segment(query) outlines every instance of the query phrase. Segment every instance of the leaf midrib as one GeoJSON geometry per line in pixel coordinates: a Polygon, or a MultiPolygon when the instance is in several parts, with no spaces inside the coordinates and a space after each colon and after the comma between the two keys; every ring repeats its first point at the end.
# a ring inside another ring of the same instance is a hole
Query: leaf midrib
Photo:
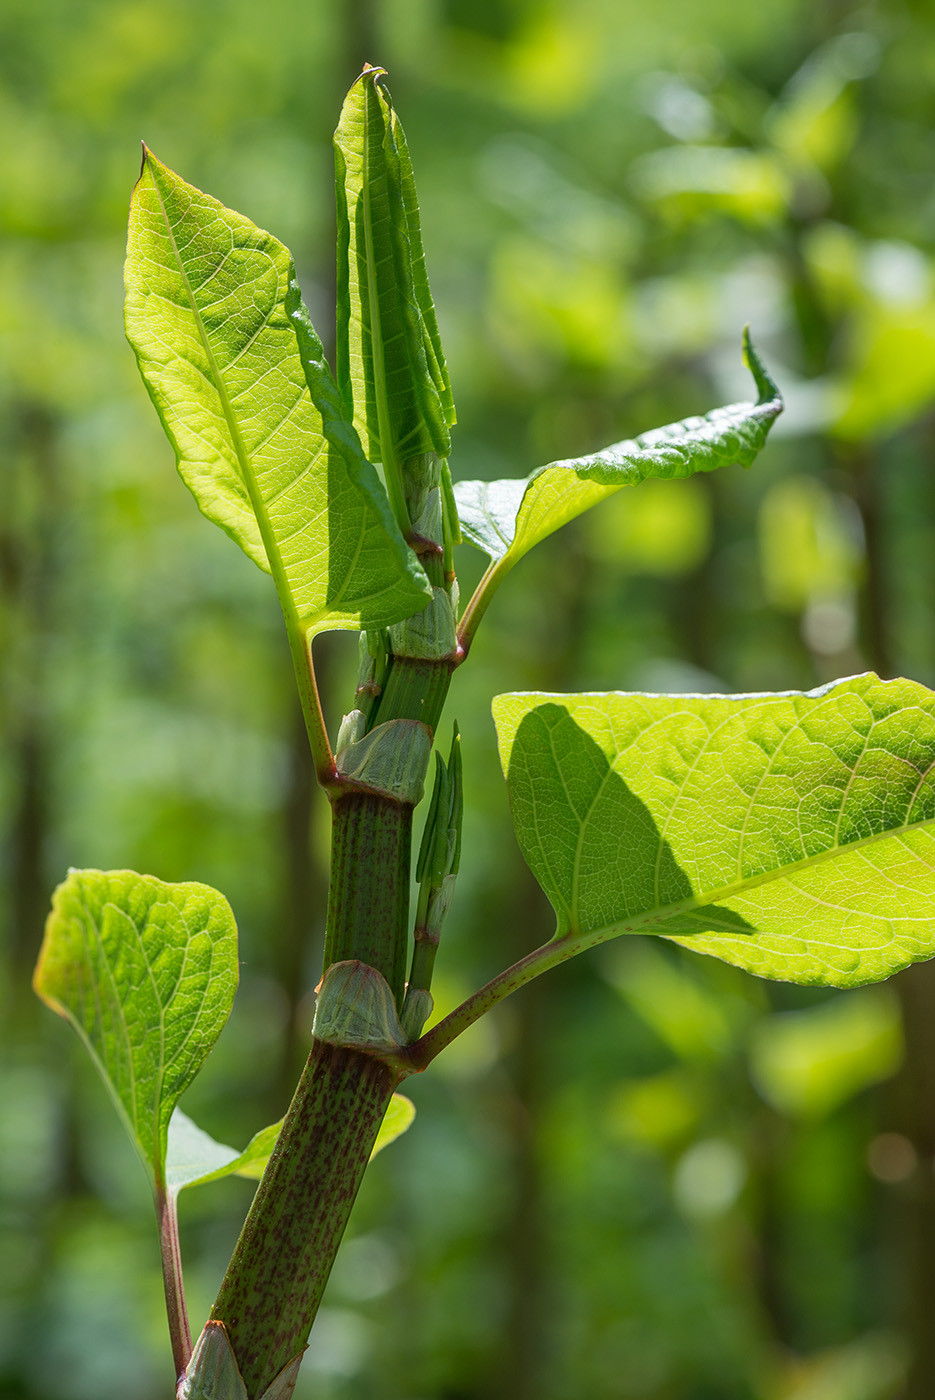
{"type": "MultiPolygon", "coordinates": [[[[498,564],[502,558],[513,565],[552,531],[538,532],[549,525],[559,503],[555,500],[545,506],[539,524],[533,527],[521,518],[528,502],[528,516],[540,502],[529,494],[535,488],[548,487],[547,476],[567,471],[580,482],[604,489],[610,494],[641,481],[602,481],[595,474],[599,460],[612,453],[627,456],[648,455],[674,450],[680,451],[707,450],[722,464],[741,454],[758,451],[776,415],[771,405],[741,401],[703,414],[705,428],[687,427],[685,420],[666,426],[671,435],[657,442],[649,441],[667,429],[652,429],[631,439],[624,439],[585,457],[564,459],[543,465],[531,473],[514,517],[512,535],[508,541],[486,506],[487,492],[483,494],[482,511],[497,535],[504,541],[505,549],[499,558],[493,556],[487,544],[479,541],[479,546],[498,564]],[[716,442],[732,426],[743,440],[736,453],[725,450],[716,442]],[[702,436],[707,428],[711,431],[710,439],[702,436]]],[[[624,471],[625,464],[606,463],[607,470],[624,471]]]]}
{"type": "MultiPolygon", "coordinates": [[[[614,930],[629,930],[642,927],[651,922],[664,922],[669,919],[721,901],[821,864],[831,859],[891,839],[895,839],[935,826],[935,816],[916,822],[911,822],[841,845],[836,845],[826,850],[740,880],[732,882],[668,905],[659,905],[634,915],[615,920],[596,929],[583,929],[576,923],[573,910],[569,910],[570,928],[558,938],[583,937],[599,941],[614,930]]],[[[744,930],[737,930],[737,936],[744,936],[744,930]]],[[[752,935],[760,930],[750,930],[752,935]]]]}
{"type": "Polygon", "coordinates": [[[299,622],[297,611],[269,518],[252,469],[252,461],[241,436],[227,390],[226,383],[208,337],[192,286],[183,262],[173,226],[169,217],[158,182],[147,159],[152,186],[155,192],[181,279],[188,297],[194,321],[214,378],[214,384],[230,434],[255,516],[287,623],[298,628],[299,622]]]}

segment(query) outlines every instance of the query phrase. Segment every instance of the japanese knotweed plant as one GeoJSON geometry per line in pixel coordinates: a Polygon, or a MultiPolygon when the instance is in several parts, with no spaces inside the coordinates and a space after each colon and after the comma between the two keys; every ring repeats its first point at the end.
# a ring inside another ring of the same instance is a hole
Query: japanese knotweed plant
{"type": "Polygon", "coordinates": [[[281,604],[317,777],[333,813],[333,851],[323,970],[308,1059],[285,1119],[259,1132],[242,1153],[213,1141],[176,1107],[227,1020],[237,983],[236,927],[227,901],[213,889],[126,872],[72,871],[56,892],[34,983],[41,997],[73,1023],[96,1062],[146,1166],[156,1203],[178,1395],[194,1400],[286,1400],[368,1159],[411,1121],[412,1105],[395,1091],[489,1008],[539,974],[609,938],[636,932],[666,938],[768,977],[843,988],[877,980],[935,951],[935,694],[912,682],[858,675],[815,691],[721,696],[503,694],[492,705],[518,843],[557,914],[554,938],[496,976],[428,1032],[433,966],[459,866],[463,792],[458,734],[436,764],[427,825],[415,869],[420,896],[410,928],[411,831],[449,686],[496,590],[523,554],[566,522],[624,487],[753,461],[783,405],[748,336],[743,347],[758,397],[536,470],[527,479],[451,484],[448,463],[454,408],[426,273],[409,151],[380,70],[368,66],[347,96],[335,137],[338,228],[336,353],[332,371],[300,296],[290,252],[271,235],[184,182],[147,150],[132,201],[127,262],[127,328],[144,380],[198,507],[272,577],[281,604]],[[236,1172],[260,1183],[212,1311],[193,1349],[185,1307],[176,1226],[179,1191],[236,1172]],[[331,744],[317,691],[311,641],[329,628],[360,632],[358,691],[331,744]],[[491,560],[468,605],[460,611],[452,549],[463,538],[491,560]]]}

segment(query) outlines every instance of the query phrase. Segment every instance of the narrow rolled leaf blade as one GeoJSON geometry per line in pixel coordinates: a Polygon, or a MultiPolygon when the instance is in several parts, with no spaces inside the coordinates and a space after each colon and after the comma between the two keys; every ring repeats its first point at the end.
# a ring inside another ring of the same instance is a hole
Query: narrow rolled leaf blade
{"type": "Polygon", "coordinates": [[[342,403],[298,291],[291,254],[277,239],[187,183],[147,151],[131,205],[126,271],[126,326],[143,378],[177,454],[179,472],[204,514],[229,533],[256,563],[273,574],[284,611],[307,631],[391,625],[422,609],[429,594],[424,573],[399,532],[375,469],[367,460],[342,403]]]}
{"type": "Polygon", "coordinates": [[[589,456],[558,461],[537,469],[527,479],[458,482],[454,487],[463,538],[489,555],[501,576],[542,539],[618,490],[649,478],[678,479],[733,463],[749,467],[764,444],[771,425],[782,410],[781,398],[745,331],[743,356],[756,381],[758,402],[734,404],[619,442],[589,456]]]}
{"type": "Polygon", "coordinates": [[[723,696],[660,696],[620,693],[569,696],[505,695],[494,700],[494,713],[516,831],[525,857],[557,912],[557,937],[586,947],[627,932],[655,933],[768,978],[845,987],[876,981],[935,953],[935,694],[910,680],[883,681],[869,673],[808,693],[723,696]]]}
{"type": "Polygon", "coordinates": [[[163,1188],[167,1130],[174,1107],[201,1067],[229,1016],[238,981],[237,930],[228,902],[212,888],[196,883],[171,884],[129,871],[73,870],[55,893],[34,980],[35,991],[55,1011],[70,1021],[89,1049],[157,1189],[163,1188]]]}
{"type": "Polygon", "coordinates": [[[449,428],[456,417],[425,266],[417,199],[408,145],[384,83],[385,71],[367,67],[347,95],[335,135],[338,236],[338,302],[336,373],[345,404],[371,460],[385,464],[388,478],[406,458],[431,451],[446,459],[450,445],[449,428]]]}
{"type": "MultiPolygon", "coordinates": [[[[176,1108],[169,1126],[166,1178],[169,1191],[176,1194],[186,1187],[203,1184],[233,1175],[255,1180],[261,1179],[274,1149],[282,1126],[282,1119],[260,1130],[242,1152],[214,1140],[180,1110],[176,1108]]],[[[371,1159],[408,1130],[415,1118],[415,1107],[407,1097],[398,1093],[393,1095],[371,1153],[371,1159]]]]}

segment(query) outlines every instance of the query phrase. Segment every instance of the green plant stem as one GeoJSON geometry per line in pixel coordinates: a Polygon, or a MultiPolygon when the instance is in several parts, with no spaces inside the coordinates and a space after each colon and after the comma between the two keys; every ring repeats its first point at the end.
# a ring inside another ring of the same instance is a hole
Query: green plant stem
{"type": "Polygon", "coordinates": [[[258,1400],[277,1374],[303,1350],[385,1111],[398,1082],[398,1075],[372,1055],[315,1041],[274,1152],[255,1197],[210,1317],[225,1324],[250,1400],[258,1400]]]}
{"type": "Polygon", "coordinates": [[[396,655],[392,660],[376,712],[375,723],[380,723],[393,719],[413,719],[425,723],[434,733],[437,729],[455,667],[459,664],[461,657],[448,657],[438,660],[396,655]]]}
{"type": "MultiPolygon", "coordinates": [[[[392,1065],[359,1050],[313,1041],[312,1051],[212,1311],[212,1318],[225,1323],[250,1399],[255,1400],[304,1346],[389,1099],[408,1066],[405,1060],[392,1065]]],[[[324,965],[354,959],[378,970],[390,985],[399,1008],[403,1006],[408,939],[412,804],[338,776],[325,774],[333,815],[332,861],[324,965]]],[[[369,727],[401,719],[418,720],[436,730],[455,666],[461,657],[426,658],[395,655],[369,727]]],[[[300,683],[307,723],[312,703],[314,676],[310,669],[300,683]]]]}
{"type": "Polygon", "coordinates": [[[461,660],[468,653],[478,627],[485,613],[487,608],[508,570],[504,565],[504,558],[492,563],[485,572],[462,614],[457,631],[461,660]]]}
{"type": "Polygon", "coordinates": [[[375,792],[348,791],[333,801],[332,864],[325,944],[324,969],[335,962],[355,958],[378,970],[390,985],[398,1006],[402,1005],[408,932],[411,853],[412,807],[375,792]]]}
{"type": "Polygon", "coordinates": [[[185,1299],[179,1240],[176,1197],[167,1192],[163,1185],[156,1190],[155,1200],[159,1229],[159,1238],[169,1330],[176,1375],[181,1376],[188,1364],[192,1351],[192,1341],[185,1299]]]}
{"type": "Polygon", "coordinates": [[[591,934],[551,940],[502,972],[474,993],[423,1037],[408,1048],[406,1059],[412,1066],[411,1073],[420,1072],[465,1030],[500,1001],[543,973],[603,940],[591,934]]]}
{"type": "MultiPolygon", "coordinates": [[[[250,1400],[255,1400],[304,1346],[386,1108],[407,1064],[388,1064],[361,1051],[314,1041],[311,1053],[212,1311],[212,1319],[225,1322],[250,1400]]],[[[381,793],[348,786],[331,788],[334,826],[325,964],[355,958],[379,969],[402,1007],[408,932],[412,806],[381,793]]],[[[393,669],[399,668],[396,688],[386,687],[381,698],[380,721],[409,717],[437,725],[454,667],[448,662],[393,658],[393,669]],[[411,710],[407,716],[397,713],[403,703],[411,710]]]]}
{"type": "MultiPolygon", "coordinates": [[[[399,1008],[403,1001],[409,930],[409,904],[413,807],[381,793],[349,789],[333,791],[332,864],[325,943],[324,968],[340,960],[357,959],[380,971],[391,987],[399,1008]]],[[[436,729],[450,684],[453,666],[449,661],[394,656],[379,704],[376,723],[399,719],[416,719],[436,729]]]]}
{"type": "Polygon", "coordinates": [[[415,990],[429,990],[431,983],[435,960],[439,944],[438,936],[423,925],[417,923],[414,933],[414,944],[408,986],[415,990]]]}

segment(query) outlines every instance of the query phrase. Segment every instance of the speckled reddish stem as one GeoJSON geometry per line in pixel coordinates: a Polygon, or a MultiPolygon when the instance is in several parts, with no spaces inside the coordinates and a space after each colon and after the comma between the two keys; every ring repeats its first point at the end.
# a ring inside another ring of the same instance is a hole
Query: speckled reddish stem
{"type": "Polygon", "coordinates": [[[384,1114],[399,1079],[382,1061],[352,1049],[331,1046],[316,1040],[289,1110],[277,1146],[258,1189],[211,1315],[225,1324],[250,1400],[257,1400],[274,1378],[304,1347],[384,1114]]]}

